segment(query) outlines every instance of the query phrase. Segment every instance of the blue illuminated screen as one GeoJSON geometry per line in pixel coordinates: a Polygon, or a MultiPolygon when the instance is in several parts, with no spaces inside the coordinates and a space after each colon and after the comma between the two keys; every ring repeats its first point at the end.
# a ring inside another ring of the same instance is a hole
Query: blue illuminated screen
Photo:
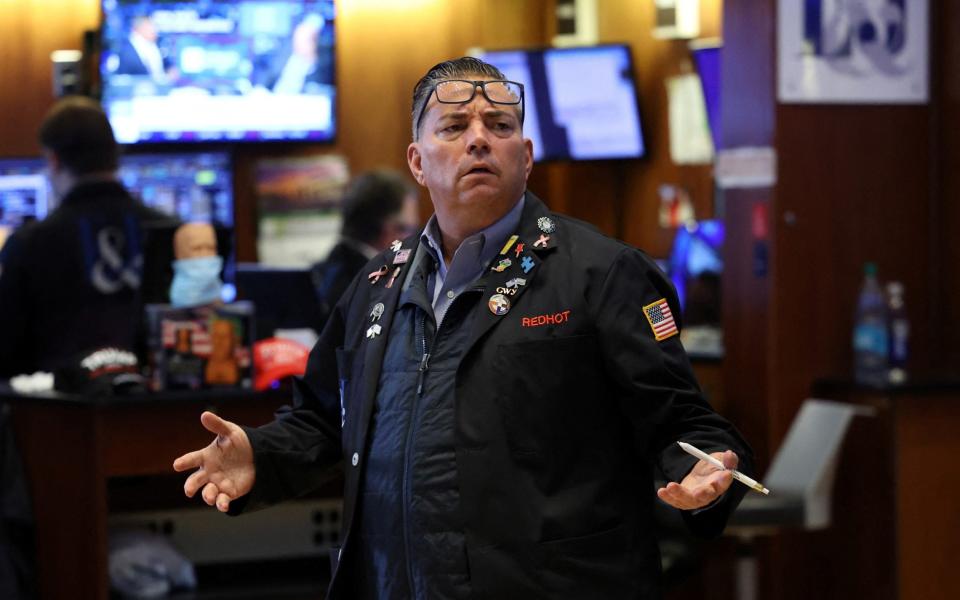
{"type": "Polygon", "coordinates": [[[207,0],[196,2],[169,0],[103,0],[102,49],[99,66],[103,89],[103,103],[119,143],[290,140],[331,140],[335,134],[334,0],[207,0]]]}
{"type": "Polygon", "coordinates": [[[722,48],[719,44],[695,48],[692,52],[703,90],[707,113],[708,121],[715,148],[722,148],[720,120],[721,116],[721,52],[722,48]]]}
{"type": "Polygon", "coordinates": [[[40,158],[24,158],[22,159],[0,159],[0,224],[9,232],[27,222],[43,219],[53,208],[53,193],[45,173],[45,161],[40,158]]]}
{"type": "Polygon", "coordinates": [[[232,173],[230,157],[227,152],[207,152],[201,153],[149,154],[124,155],[120,160],[119,177],[124,186],[147,205],[186,222],[201,221],[224,227],[232,227],[234,222],[233,212],[232,173]]]}
{"type": "Polygon", "coordinates": [[[524,84],[526,113],[523,127],[525,136],[533,141],[535,160],[570,159],[577,160],[644,157],[645,151],[630,49],[623,44],[574,48],[555,48],[536,50],[495,51],[483,54],[482,59],[498,67],[507,78],[524,84]]]}
{"type": "Polygon", "coordinates": [[[667,271],[675,287],[682,308],[687,309],[688,287],[693,280],[708,274],[719,276],[723,270],[722,248],[725,235],[723,220],[703,220],[686,226],[678,227],[669,259],[667,271]]]}

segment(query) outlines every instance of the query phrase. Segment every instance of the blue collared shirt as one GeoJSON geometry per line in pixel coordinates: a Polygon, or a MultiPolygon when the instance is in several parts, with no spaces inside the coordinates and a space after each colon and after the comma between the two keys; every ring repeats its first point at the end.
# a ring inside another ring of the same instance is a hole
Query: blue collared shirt
{"type": "Polygon", "coordinates": [[[512,209],[499,220],[482,230],[466,238],[456,250],[449,266],[444,263],[439,229],[435,213],[429,220],[421,235],[421,241],[432,254],[438,265],[437,269],[427,282],[429,294],[432,285],[433,295],[432,303],[436,322],[438,327],[453,300],[473,282],[481,276],[492,261],[498,254],[507,240],[518,228],[525,200],[523,195],[512,209]]]}

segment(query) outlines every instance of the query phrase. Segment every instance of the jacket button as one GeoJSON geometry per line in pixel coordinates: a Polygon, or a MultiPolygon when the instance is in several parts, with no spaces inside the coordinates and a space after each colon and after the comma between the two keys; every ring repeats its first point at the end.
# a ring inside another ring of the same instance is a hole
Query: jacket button
{"type": "Polygon", "coordinates": [[[351,461],[352,466],[357,466],[359,462],[359,454],[355,452],[352,456],[351,461]]]}

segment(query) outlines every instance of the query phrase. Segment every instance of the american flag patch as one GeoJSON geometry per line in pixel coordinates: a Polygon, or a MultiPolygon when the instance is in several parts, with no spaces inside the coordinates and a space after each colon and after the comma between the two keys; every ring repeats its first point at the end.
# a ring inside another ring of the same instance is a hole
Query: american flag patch
{"type": "Polygon", "coordinates": [[[679,333],[667,301],[664,298],[659,300],[643,307],[643,311],[652,329],[657,341],[661,341],[679,333]]]}

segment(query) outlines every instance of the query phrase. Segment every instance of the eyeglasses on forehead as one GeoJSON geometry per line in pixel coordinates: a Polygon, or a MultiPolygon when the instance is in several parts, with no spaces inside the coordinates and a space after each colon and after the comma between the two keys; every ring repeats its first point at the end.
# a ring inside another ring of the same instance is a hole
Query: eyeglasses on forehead
{"type": "Polygon", "coordinates": [[[506,80],[468,80],[452,79],[438,82],[426,97],[416,120],[416,127],[418,131],[431,95],[435,94],[439,103],[450,104],[470,103],[473,99],[479,87],[483,95],[491,104],[512,105],[521,105],[520,120],[522,125],[525,112],[524,87],[522,83],[506,80]]]}

